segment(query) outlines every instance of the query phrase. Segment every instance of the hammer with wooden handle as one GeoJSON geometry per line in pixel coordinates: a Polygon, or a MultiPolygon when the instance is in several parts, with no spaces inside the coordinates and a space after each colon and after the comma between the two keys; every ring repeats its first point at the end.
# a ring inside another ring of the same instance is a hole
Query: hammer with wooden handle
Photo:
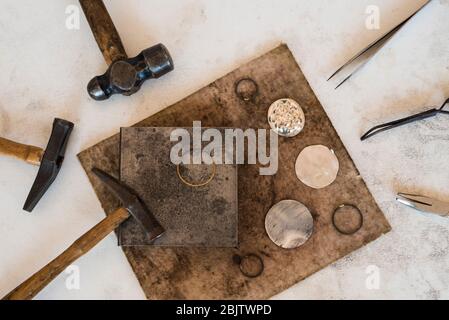
{"type": "Polygon", "coordinates": [[[77,259],[85,254],[132,215],[140,224],[146,232],[148,238],[152,241],[160,237],[165,231],[151,212],[133,191],[105,172],[95,168],[93,172],[123,204],[123,207],[117,210],[111,214],[72,244],[68,249],[40,270],[2,299],[5,300],[22,300],[31,299],[77,259]]]}
{"type": "Polygon", "coordinates": [[[40,166],[37,176],[26,200],[23,209],[30,213],[56,178],[63,162],[66,148],[69,138],[74,126],[71,122],[61,119],[55,119],[51,135],[45,151],[41,148],[22,144],[0,137],[0,155],[11,156],[27,162],[34,165],[40,166]]]}
{"type": "Polygon", "coordinates": [[[156,79],[170,72],[174,69],[173,61],[167,48],[163,45],[159,44],[144,50],[138,55],[132,58],[128,58],[120,37],[106,8],[102,0],[80,0],[80,3],[99,47],[109,68],[104,74],[96,77],[91,80],[88,85],[88,94],[95,100],[107,100],[111,95],[118,94],[128,96],[133,94],[140,90],[141,85],[147,80],[152,78],[156,79]]]}

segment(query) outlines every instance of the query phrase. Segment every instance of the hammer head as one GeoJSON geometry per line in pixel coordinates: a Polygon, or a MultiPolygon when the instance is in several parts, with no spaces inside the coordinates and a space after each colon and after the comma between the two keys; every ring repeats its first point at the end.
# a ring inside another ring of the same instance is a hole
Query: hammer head
{"type": "Polygon", "coordinates": [[[140,199],[135,192],[125,185],[121,183],[116,179],[100,169],[94,168],[92,171],[106,186],[122,203],[123,207],[127,209],[134,218],[136,219],[146,232],[150,241],[152,241],[162,236],[165,231],[153,214],[140,199]]]}
{"type": "Polygon", "coordinates": [[[137,57],[125,59],[120,59],[113,62],[108,69],[105,74],[96,77],[91,80],[88,85],[88,93],[94,99],[99,101],[108,99],[112,94],[120,94],[128,96],[137,92],[146,80],[152,78],[156,79],[170,72],[174,69],[173,61],[166,47],[162,44],[158,44],[141,52],[137,57]]]}
{"type": "Polygon", "coordinates": [[[36,178],[30,191],[23,208],[26,211],[31,212],[47,190],[54,181],[61,167],[63,161],[66,148],[70,135],[75,124],[65,120],[56,118],[54,121],[51,135],[46,149],[42,157],[40,167],[36,178]]]}

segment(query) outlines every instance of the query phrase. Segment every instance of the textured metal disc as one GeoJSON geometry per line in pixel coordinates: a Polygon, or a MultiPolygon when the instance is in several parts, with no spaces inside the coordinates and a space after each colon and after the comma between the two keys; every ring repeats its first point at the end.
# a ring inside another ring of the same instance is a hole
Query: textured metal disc
{"type": "Polygon", "coordinates": [[[281,99],[274,102],[270,107],[268,113],[268,121],[272,130],[281,136],[288,137],[293,137],[299,134],[303,130],[305,123],[305,116],[303,110],[299,104],[292,99],[281,99]]]}
{"type": "Polygon", "coordinates": [[[313,232],[313,218],[308,208],[299,202],[292,200],[285,200],[278,203],[271,208],[268,213],[265,220],[265,229],[270,239],[278,246],[287,249],[291,249],[299,247],[305,243],[311,236],[313,232]]]}
{"type": "Polygon", "coordinates": [[[296,174],[299,180],[308,186],[316,189],[320,189],[328,186],[334,182],[338,174],[339,168],[339,162],[333,150],[332,150],[325,146],[319,145],[311,146],[304,149],[298,156],[295,167],[296,174]]]}

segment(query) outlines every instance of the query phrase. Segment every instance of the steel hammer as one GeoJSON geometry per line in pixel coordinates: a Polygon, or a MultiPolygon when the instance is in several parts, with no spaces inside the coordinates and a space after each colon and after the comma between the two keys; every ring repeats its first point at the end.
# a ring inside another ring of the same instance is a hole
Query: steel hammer
{"type": "Polygon", "coordinates": [[[137,220],[145,231],[149,240],[154,240],[162,236],[165,231],[153,214],[140,199],[135,192],[104,171],[94,168],[92,171],[111,192],[117,198],[122,202],[123,206],[112,213],[95,226],[76,241],[65,251],[52,261],[7,295],[3,300],[26,300],[31,299],[38,293],[71,264],[86,253],[113,231],[122,223],[131,217],[137,220]]]}
{"type": "Polygon", "coordinates": [[[80,0],[80,3],[99,47],[109,68],[104,74],[93,78],[89,83],[87,89],[90,96],[94,99],[99,101],[108,99],[111,95],[120,94],[128,96],[133,94],[140,90],[141,85],[148,79],[153,78],[158,78],[173,70],[174,66],[173,61],[168,51],[164,45],[159,44],[144,50],[138,55],[132,58],[128,58],[120,37],[106,8],[102,0],[80,0]]]}
{"type": "Polygon", "coordinates": [[[0,137],[0,154],[14,157],[34,165],[40,166],[38,173],[23,207],[25,211],[31,212],[47,190],[54,181],[61,167],[63,161],[67,143],[74,126],[74,124],[66,120],[55,118],[51,135],[45,151],[38,147],[22,144],[0,137]]]}

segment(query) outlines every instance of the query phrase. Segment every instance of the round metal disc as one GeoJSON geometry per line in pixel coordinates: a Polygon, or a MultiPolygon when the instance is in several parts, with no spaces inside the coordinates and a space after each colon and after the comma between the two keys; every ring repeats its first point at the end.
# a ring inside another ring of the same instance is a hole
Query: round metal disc
{"type": "Polygon", "coordinates": [[[281,136],[288,137],[293,137],[299,134],[303,130],[305,123],[305,116],[303,110],[299,104],[295,100],[286,98],[275,101],[270,107],[268,113],[268,121],[272,130],[281,136]]]}
{"type": "Polygon", "coordinates": [[[296,161],[295,168],[296,174],[299,180],[308,186],[316,189],[320,189],[328,186],[334,182],[338,174],[339,168],[339,162],[333,150],[332,150],[325,146],[319,145],[311,146],[304,149],[299,155],[296,161]]]}
{"type": "Polygon", "coordinates": [[[311,236],[313,232],[313,218],[308,208],[299,202],[292,200],[285,200],[278,203],[271,208],[268,213],[265,220],[265,229],[270,239],[278,246],[287,249],[291,249],[299,247],[305,243],[311,236]]]}

